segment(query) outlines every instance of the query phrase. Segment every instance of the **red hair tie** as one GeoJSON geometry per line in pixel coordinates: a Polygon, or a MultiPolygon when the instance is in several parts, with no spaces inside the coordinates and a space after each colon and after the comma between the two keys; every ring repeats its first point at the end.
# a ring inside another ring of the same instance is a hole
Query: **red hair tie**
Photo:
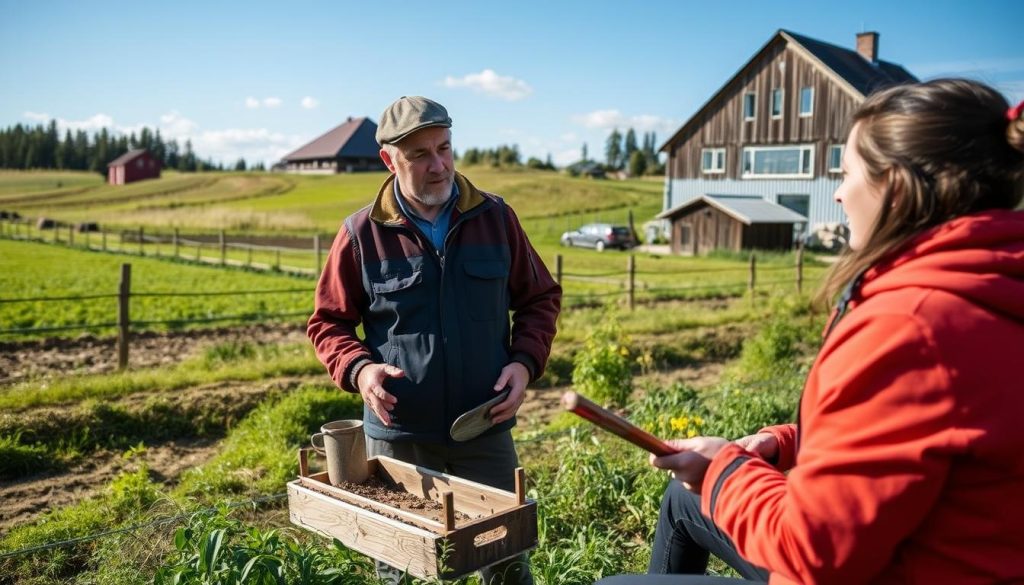
{"type": "Polygon", "coordinates": [[[1007,114],[1007,119],[1012,122],[1019,119],[1024,111],[1024,100],[1023,100],[1015,106],[1008,109],[1007,114]]]}

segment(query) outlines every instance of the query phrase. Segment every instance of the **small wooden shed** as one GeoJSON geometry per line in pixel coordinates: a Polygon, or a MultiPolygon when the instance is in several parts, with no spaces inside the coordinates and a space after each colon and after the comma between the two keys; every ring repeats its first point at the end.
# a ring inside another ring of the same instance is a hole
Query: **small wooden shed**
{"type": "Polygon", "coordinates": [[[161,169],[161,162],[154,157],[150,152],[144,149],[131,150],[115,159],[108,164],[108,182],[112,185],[123,185],[135,181],[160,177],[161,169]]]}
{"type": "Polygon", "coordinates": [[[794,242],[794,234],[802,231],[806,224],[807,218],[787,208],[757,196],[729,195],[710,195],[704,194],[658,215],[658,219],[668,219],[672,225],[670,243],[672,252],[678,254],[700,255],[719,248],[736,251],[755,248],[760,249],[790,250],[794,242]]]}

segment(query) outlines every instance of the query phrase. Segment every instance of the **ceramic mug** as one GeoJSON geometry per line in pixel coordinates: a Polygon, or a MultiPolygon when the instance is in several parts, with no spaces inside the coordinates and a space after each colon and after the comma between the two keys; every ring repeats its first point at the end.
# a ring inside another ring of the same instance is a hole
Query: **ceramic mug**
{"type": "Polygon", "coordinates": [[[359,420],[340,420],[327,423],[321,426],[321,432],[311,435],[311,443],[314,449],[326,458],[329,481],[333,485],[338,485],[343,482],[364,483],[369,477],[369,468],[366,456],[363,422],[359,420]]]}

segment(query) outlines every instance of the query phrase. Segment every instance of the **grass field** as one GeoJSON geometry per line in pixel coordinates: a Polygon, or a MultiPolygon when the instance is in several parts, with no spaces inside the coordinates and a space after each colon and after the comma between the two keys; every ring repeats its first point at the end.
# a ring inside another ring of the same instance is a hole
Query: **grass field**
{"type": "MultiPolygon", "coordinates": [[[[133,227],[223,229],[297,233],[335,232],[343,218],[371,201],[387,174],[377,173],[320,176],[259,173],[205,173],[193,174],[165,173],[162,178],[120,186],[105,185],[95,173],[15,173],[0,173],[0,206],[30,218],[43,215],[67,222],[95,221],[112,228],[133,227]]],[[[507,171],[483,167],[470,167],[464,172],[479,188],[502,195],[525,220],[545,220],[555,217],[593,218],[595,213],[615,212],[625,220],[625,210],[633,207],[638,222],[646,221],[661,209],[661,180],[597,181],[570,177],[551,172],[524,170],[507,171]]]]}
{"type": "MultiPolygon", "coordinates": [[[[132,263],[132,295],[156,295],[131,298],[131,317],[133,321],[201,320],[236,315],[238,321],[266,319],[266,315],[282,313],[307,313],[311,311],[313,282],[309,279],[271,273],[258,273],[170,262],[147,258],[126,258],[120,255],[97,253],[32,242],[0,240],[0,286],[3,300],[55,297],[108,296],[81,300],[0,302],[0,329],[59,327],[81,324],[108,324],[117,322],[117,296],[122,262],[132,263]],[[245,291],[294,290],[298,292],[267,294],[250,294],[245,291]],[[203,293],[232,293],[213,296],[189,296],[203,293]],[[165,296],[177,292],[183,296],[165,296]]],[[[139,327],[156,329],[187,327],[185,323],[170,322],[139,327]]],[[[106,327],[94,332],[109,334],[113,329],[106,327]]]]}

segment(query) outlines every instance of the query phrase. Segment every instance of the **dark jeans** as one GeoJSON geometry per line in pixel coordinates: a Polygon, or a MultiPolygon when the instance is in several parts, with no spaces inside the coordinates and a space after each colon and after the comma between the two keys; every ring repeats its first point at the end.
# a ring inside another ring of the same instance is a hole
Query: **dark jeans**
{"type": "MultiPolygon", "coordinates": [[[[383,441],[366,437],[367,457],[382,455],[508,491],[515,491],[514,472],[519,463],[510,431],[480,437],[464,443],[440,444],[383,441]]],[[[479,572],[485,585],[533,585],[534,581],[529,566],[529,556],[524,553],[512,559],[484,568],[479,572]]],[[[401,582],[402,572],[383,563],[377,562],[377,573],[385,582],[396,585],[401,582]]]]}
{"type": "Polygon", "coordinates": [[[740,556],[731,540],[708,518],[700,512],[700,497],[683,487],[681,483],[673,480],[669,484],[664,495],[652,549],[652,556],[647,575],[621,575],[603,579],[597,583],[603,585],[722,585],[741,582],[735,579],[704,576],[708,564],[709,554],[717,556],[751,582],[767,582],[769,575],[768,571],[750,563],[740,556]],[[675,574],[690,575],[684,578],[675,574]]]}

